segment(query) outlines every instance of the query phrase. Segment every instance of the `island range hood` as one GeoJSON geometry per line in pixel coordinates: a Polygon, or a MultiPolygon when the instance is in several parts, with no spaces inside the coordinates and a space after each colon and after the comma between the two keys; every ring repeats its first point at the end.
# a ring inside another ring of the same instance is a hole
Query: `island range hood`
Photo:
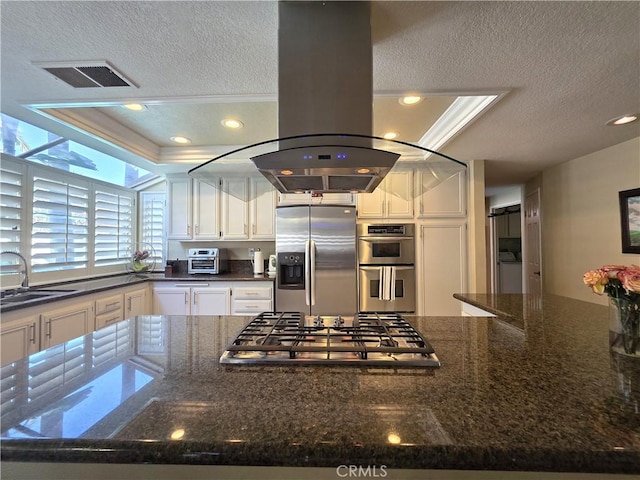
{"type": "Polygon", "coordinates": [[[372,132],[373,87],[372,82],[372,47],[369,2],[346,2],[280,1],[279,5],[278,64],[279,83],[278,104],[279,137],[289,139],[276,151],[251,158],[259,171],[281,192],[313,191],[318,192],[372,192],[399,158],[400,154],[372,148],[370,136],[372,132]],[[329,132],[338,132],[355,136],[339,135],[317,136],[329,132]]]}
{"type": "MultiPolygon", "coordinates": [[[[371,5],[366,1],[279,1],[278,50],[278,138],[264,141],[226,153],[190,170],[189,175],[218,187],[218,176],[233,173],[246,173],[248,167],[263,174],[276,189],[283,193],[369,193],[375,189],[399,159],[417,161],[425,168],[431,169],[433,174],[426,189],[466,167],[463,163],[427,148],[404,142],[372,136],[373,108],[371,5]],[[438,161],[425,161],[432,153],[439,157],[438,161]]],[[[415,192],[402,192],[411,197],[415,192]]]]}

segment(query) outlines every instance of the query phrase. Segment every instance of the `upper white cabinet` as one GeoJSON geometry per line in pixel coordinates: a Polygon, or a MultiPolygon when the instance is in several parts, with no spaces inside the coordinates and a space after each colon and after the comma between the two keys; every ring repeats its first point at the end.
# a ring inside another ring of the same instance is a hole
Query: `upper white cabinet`
{"type": "Polygon", "coordinates": [[[250,178],[250,190],[252,193],[250,204],[250,215],[251,227],[250,238],[254,240],[275,240],[275,220],[276,192],[272,185],[265,178],[250,178]]]}
{"type": "Polygon", "coordinates": [[[220,191],[215,186],[181,175],[181,176],[167,176],[167,238],[177,240],[216,240],[220,238],[219,213],[220,191]]]}
{"type": "Polygon", "coordinates": [[[371,193],[358,194],[357,207],[358,205],[358,218],[413,218],[414,214],[413,201],[413,172],[409,170],[389,173],[375,190],[371,193]]]}
{"type": "Polygon", "coordinates": [[[431,183],[432,179],[432,172],[421,170],[416,170],[416,186],[418,217],[462,217],[466,215],[466,195],[465,172],[459,172],[432,188],[427,189],[431,183]]]}
{"type": "Polygon", "coordinates": [[[266,179],[255,177],[232,178],[222,178],[222,240],[275,240],[275,219],[276,191],[266,179]]]}

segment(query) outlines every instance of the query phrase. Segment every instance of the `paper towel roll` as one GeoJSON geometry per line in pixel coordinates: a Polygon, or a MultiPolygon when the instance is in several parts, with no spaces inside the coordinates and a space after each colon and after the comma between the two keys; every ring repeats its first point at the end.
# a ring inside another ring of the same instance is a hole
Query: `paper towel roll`
{"type": "Polygon", "coordinates": [[[255,251],[254,254],[254,261],[253,270],[254,274],[263,274],[264,272],[264,263],[263,252],[261,251],[255,251]]]}

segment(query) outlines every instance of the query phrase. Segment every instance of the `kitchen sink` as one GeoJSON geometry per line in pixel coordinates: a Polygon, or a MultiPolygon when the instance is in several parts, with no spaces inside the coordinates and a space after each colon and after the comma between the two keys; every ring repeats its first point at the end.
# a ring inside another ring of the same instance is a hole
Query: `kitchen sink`
{"type": "Polygon", "coordinates": [[[73,290],[33,290],[35,291],[30,291],[18,293],[11,295],[5,296],[0,299],[0,304],[25,302],[27,301],[39,299],[46,298],[60,294],[73,292],[73,290]]]}

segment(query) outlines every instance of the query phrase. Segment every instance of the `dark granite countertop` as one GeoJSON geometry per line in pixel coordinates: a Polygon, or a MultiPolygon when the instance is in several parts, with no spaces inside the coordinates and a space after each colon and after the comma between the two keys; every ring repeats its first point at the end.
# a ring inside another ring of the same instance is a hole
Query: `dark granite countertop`
{"type": "Polygon", "coordinates": [[[51,289],[61,291],[53,296],[0,305],[0,313],[26,308],[59,300],[67,299],[147,282],[196,282],[267,281],[273,282],[276,278],[265,275],[256,276],[249,271],[238,271],[240,272],[223,273],[215,275],[208,274],[193,274],[181,273],[167,276],[163,273],[131,274],[125,274],[92,278],[34,286],[30,289],[34,291],[51,289]]]}
{"type": "Polygon", "coordinates": [[[433,345],[443,365],[439,368],[372,368],[341,366],[220,366],[219,355],[250,318],[246,317],[183,317],[141,316],[115,324],[2,368],[2,460],[81,462],[303,466],[384,465],[389,468],[640,473],[640,359],[611,353],[608,343],[608,313],[606,307],[560,297],[545,297],[534,302],[521,296],[519,308],[516,297],[509,300],[513,310],[498,302],[494,309],[512,317],[407,317],[433,345]],[[509,322],[521,311],[520,327],[509,322]]]}

